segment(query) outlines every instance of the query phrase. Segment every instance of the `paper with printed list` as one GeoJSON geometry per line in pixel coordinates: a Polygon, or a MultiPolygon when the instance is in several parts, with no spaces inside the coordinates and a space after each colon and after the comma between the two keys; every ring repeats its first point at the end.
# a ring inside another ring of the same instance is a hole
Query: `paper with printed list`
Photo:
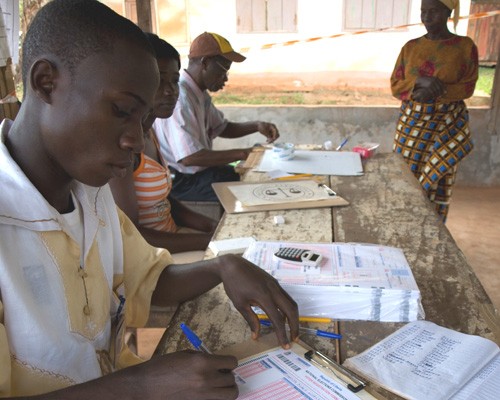
{"type": "MultiPolygon", "coordinates": [[[[285,350],[280,347],[257,355],[252,356],[240,361],[238,367],[234,370],[239,391],[238,400],[258,400],[265,399],[282,400],[303,399],[326,400],[348,400],[375,399],[371,395],[364,391],[356,393],[352,392],[338,379],[308,362],[303,356],[305,348],[300,355],[291,350],[285,350]]],[[[293,347],[298,347],[295,343],[293,347]]]]}
{"type": "Polygon", "coordinates": [[[377,344],[358,355],[346,360],[343,365],[349,368],[373,382],[405,398],[419,400],[448,400],[498,400],[500,396],[500,347],[492,341],[481,337],[462,333],[440,326],[428,321],[417,321],[408,324],[377,344]]]}
{"type": "Polygon", "coordinates": [[[368,244],[348,243],[309,243],[258,241],[248,247],[243,256],[275,277],[283,287],[298,303],[300,315],[338,319],[348,319],[393,322],[406,322],[424,318],[419,290],[409,265],[401,249],[392,247],[368,244]],[[306,249],[322,255],[318,273],[303,272],[301,268],[275,258],[274,253],[282,247],[289,247],[306,249]]]}

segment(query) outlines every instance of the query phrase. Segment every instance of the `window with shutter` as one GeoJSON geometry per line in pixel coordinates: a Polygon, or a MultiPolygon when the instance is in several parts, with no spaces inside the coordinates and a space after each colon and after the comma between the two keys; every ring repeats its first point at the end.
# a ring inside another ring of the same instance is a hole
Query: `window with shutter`
{"type": "Polygon", "coordinates": [[[399,26],[408,24],[410,12],[411,0],[344,0],[344,30],[352,31],[353,30],[365,30],[386,28],[399,26]]]}
{"type": "Polygon", "coordinates": [[[297,0],[236,0],[237,28],[238,33],[287,32],[297,32],[297,0]]]}

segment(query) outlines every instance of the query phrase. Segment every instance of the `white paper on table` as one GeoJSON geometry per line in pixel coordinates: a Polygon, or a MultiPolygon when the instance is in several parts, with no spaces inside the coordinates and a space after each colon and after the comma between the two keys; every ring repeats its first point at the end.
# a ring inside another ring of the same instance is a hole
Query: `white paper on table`
{"type": "Polygon", "coordinates": [[[452,399],[496,400],[500,391],[500,364],[499,357],[500,351],[498,345],[492,341],[478,336],[469,335],[445,328],[428,321],[417,321],[408,324],[361,354],[347,359],[343,365],[357,371],[370,380],[406,398],[420,400],[443,400],[452,399]]]}
{"type": "MultiPolygon", "coordinates": [[[[402,250],[398,248],[378,245],[350,243],[313,243],[256,241],[246,250],[243,257],[257,265],[275,277],[282,286],[298,303],[300,315],[347,320],[361,320],[395,322],[406,322],[424,318],[425,314],[421,304],[420,292],[409,265],[402,250]],[[280,247],[295,247],[309,250],[322,255],[319,274],[308,274],[296,269],[290,268],[286,261],[277,260],[273,255],[280,247]]],[[[255,309],[259,313],[263,312],[255,309]]]]}
{"type": "Polygon", "coordinates": [[[256,170],[262,172],[266,172],[278,169],[290,173],[308,173],[316,175],[358,176],[363,174],[363,169],[360,154],[356,152],[336,151],[320,151],[296,150],[295,155],[293,159],[284,161],[273,158],[272,150],[266,150],[259,165],[256,170]]]}
{"type": "Polygon", "coordinates": [[[496,399],[499,397],[500,389],[500,353],[495,358],[461,389],[460,392],[453,397],[454,400],[483,400],[496,399]]]}
{"type": "Polygon", "coordinates": [[[370,290],[387,289],[398,289],[402,291],[413,290],[418,290],[418,287],[402,250],[394,247],[367,244],[345,243],[314,243],[258,241],[250,246],[244,254],[245,258],[264,269],[273,276],[282,268],[286,268],[286,261],[278,261],[272,255],[282,247],[296,247],[311,250],[322,255],[323,259],[320,264],[321,274],[317,275],[309,275],[301,273],[283,276],[280,280],[281,284],[295,285],[326,286],[334,285],[351,288],[353,291],[365,288],[370,290]]]}
{"type": "Polygon", "coordinates": [[[238,399],[242,400],[271,399],[292,399],[303,398],[319,400],[357,400],[361,399],[344,385],[337,381],[296,353],[291,350],[286,350],[279,348],[265,353],[250,357],[239,362],[239,366],[234,370],[239,391],[238,399]]]}
{"type": "Polygon", "coordinates": [[[267,173],[270,179],[275,179],[285,177],[290,177],[294,176],[294,174],[290,174],[285,171],[284,171],[277,169],[275,170],[267,171],[267,173]]]}

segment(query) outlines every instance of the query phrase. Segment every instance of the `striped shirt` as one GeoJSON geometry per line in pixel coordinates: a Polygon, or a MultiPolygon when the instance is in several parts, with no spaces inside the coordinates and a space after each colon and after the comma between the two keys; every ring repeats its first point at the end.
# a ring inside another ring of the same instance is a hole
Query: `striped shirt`
{"type": "Polygon", "coordinates": [[[139,211],[139,225],[159,231],[172,232],[177,232],[178,228],[171,214],[171,206],[168,197],[172,187],[172,181],[169,169],[165,167],[141,152],[139,166],[134,172],[134,183],[139,211]]]}

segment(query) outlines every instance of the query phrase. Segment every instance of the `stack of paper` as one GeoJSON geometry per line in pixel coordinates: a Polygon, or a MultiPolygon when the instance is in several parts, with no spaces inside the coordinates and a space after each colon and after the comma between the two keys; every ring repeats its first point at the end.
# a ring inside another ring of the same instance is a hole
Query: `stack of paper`
{"type": "Polygon", "coordinates": [[[273,275],[298,304],[300,315],[345,319],[396,322],[406,322],[424,318],[420,293],[410,268],[401,249],[391,247],[365,244],[335,243],[321,244],[313,243],[265,242],[254,242],[242,256],[273,275]],[[320,275],[303,273],[301,268],[276,259],[273,255],[280,247],[296,247],[311,250],[323,256],[320,275]]]}

